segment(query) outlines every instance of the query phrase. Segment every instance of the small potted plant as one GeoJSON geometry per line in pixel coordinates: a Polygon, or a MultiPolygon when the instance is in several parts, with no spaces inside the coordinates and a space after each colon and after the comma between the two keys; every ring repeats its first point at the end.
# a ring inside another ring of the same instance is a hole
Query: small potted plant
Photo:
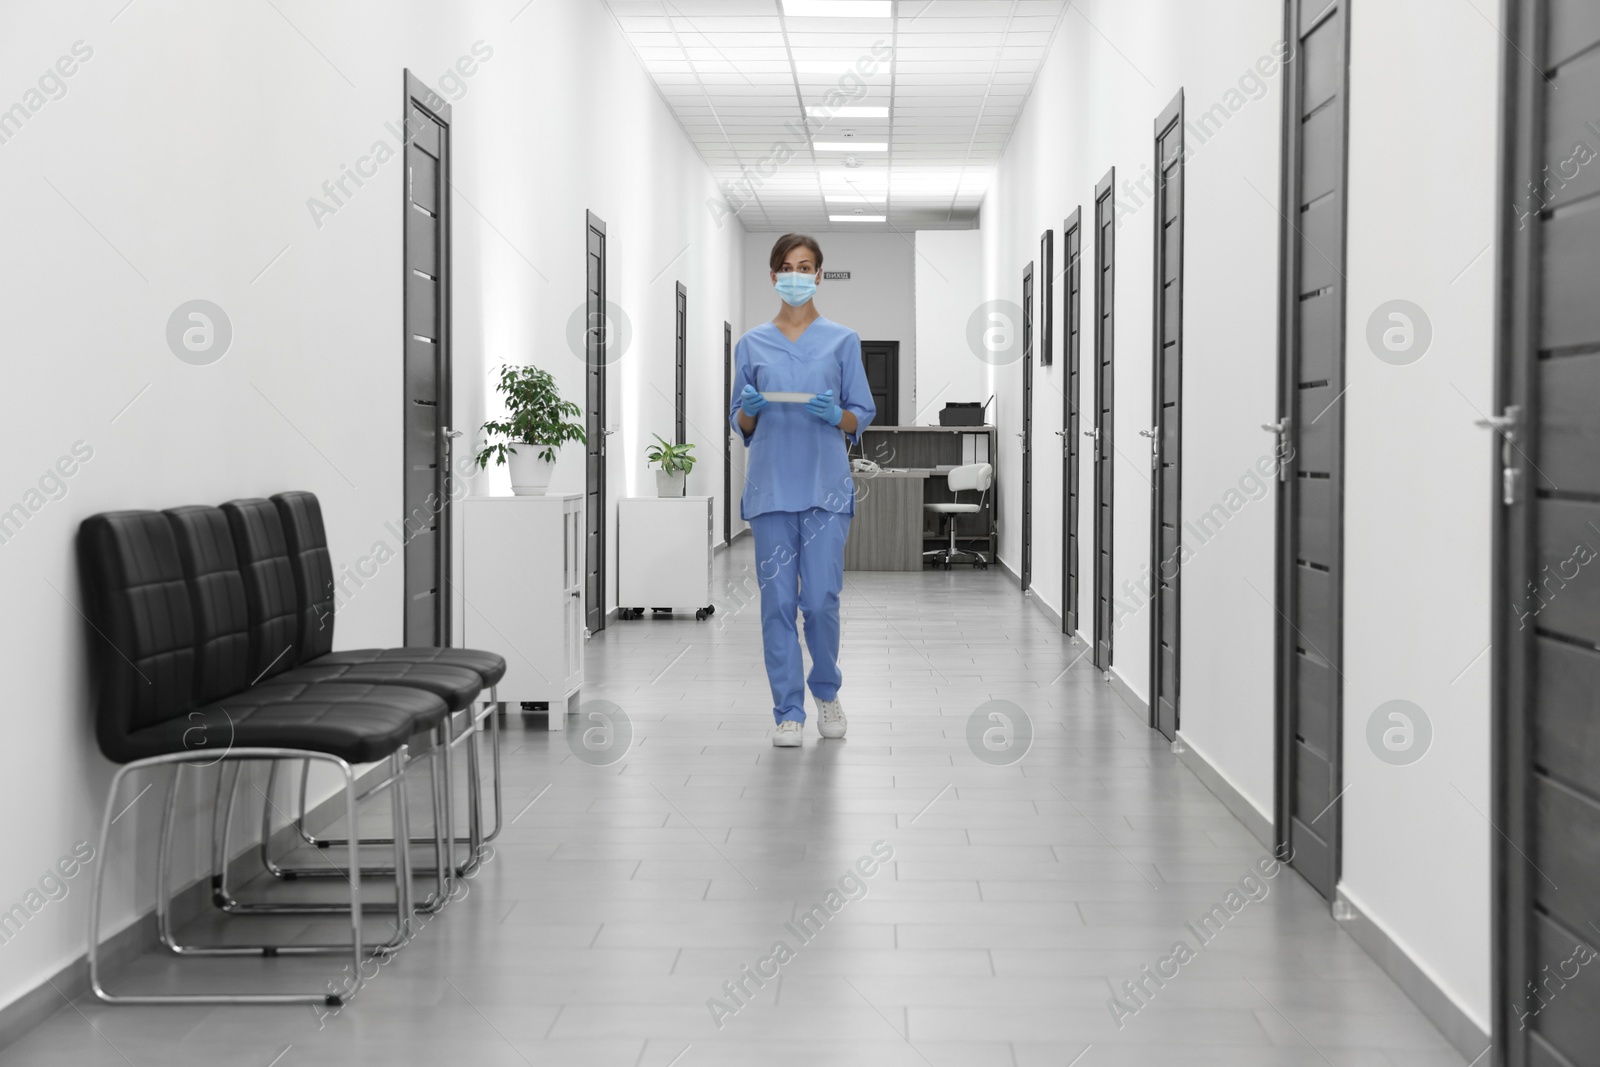
{"type": "Polygon", "coordinates": [[[684,496],[686,492],[686,476],[697,461],[692,454],[693,443],[671,444],[657,435],[653,435],[657,443],[646,451],[647,460],[660,468],[656,472],[658,497],[684,496]]]}
{"type": "Polygon", "coordinates": [[[544,495],[550,482],[557,448],[569,441],[587,442],[583,424],[574,420],[583,414],[578,404],[563,400],[549,371],[531,366],[513,367],[503,364],[497,389],[505,399],[508,419],[484,422],[481,430],[489,437],[476,459],[481,470],[486,468],[490,459],[509,466],[513,493],[517,495],[544,495]]]}

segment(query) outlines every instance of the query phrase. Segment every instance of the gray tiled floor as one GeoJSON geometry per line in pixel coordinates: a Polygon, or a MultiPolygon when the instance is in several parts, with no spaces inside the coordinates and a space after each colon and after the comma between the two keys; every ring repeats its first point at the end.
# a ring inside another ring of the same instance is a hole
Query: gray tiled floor
{"type": "MultiPolygon", "coordinates": [[[[432,922],[336,1016],[319,1019],[311,1008],[114,1008],[83,998],[0,1056],[16,1065],[530,1064],[700,1067],[717,1064],[1007,1067],[1149,1065],[1458,1065],[1466,1063],[1329,917],[1324,903],[1292,873],[1279,873],[1120,1028],[1107,1005],[1114,990],[1163,957],[1265,854],[1251,836],[1107,687],[1069,644],[999,571],[922,574],[851,574],[845,597],[847,741],[820,743],[811,724],[803,750],[773,750],[756,610],[729,593],[714,618],[618,622],[588,645],[586,700],[611,700],[630,719],[635,737],[625,758],[607,767],[580,762],[568,747],[588,724],[575,719],[565,737],[511,722],[507,739],[507,830],[467,896],[432,922]],[[990,699],[1014,702],[1033,723],[1032,750],[1009,767],[980,762],[966,741],[969,715],[990,699]],[[881,841],[894,854],[807,944],[785,927],[881,841]],[[706,1002],[782,939],[795,955],[719,1028],[706,1002]]],[[[183,961],[143,958],[120,981],[259,982],[318,989],[340,969],[331,961],[183,961]]],[[[748,538],[718,558],[719,581],[740,580],[754,563],[748,538]]],[[[286,936],[309,936],[310,925],[288,922],[286,936]]]]}

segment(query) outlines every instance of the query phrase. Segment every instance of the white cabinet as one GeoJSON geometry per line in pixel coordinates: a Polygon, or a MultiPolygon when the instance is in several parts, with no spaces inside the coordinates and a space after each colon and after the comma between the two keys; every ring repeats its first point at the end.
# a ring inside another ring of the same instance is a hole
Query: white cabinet
{"type": "Polygon", "coordinates": [[[498,688],[498,697],[514,710],[519,702],[544,702],[548,705],[550,729],[564,729],[568,701],[583,681],[583,495],[574,493],[539,496],[470,497],[463,501],[463,646],[498,652],[507,660],[507,671],[498,688]]]}
{"type": "Polygon", "coordinates": [[[705,496],[624,498],[618,501],[618,604],[621,617],[632,617],[636,611],[657,608],[694,609],[699,619],[712,612],[713,497],[705,496]]]}

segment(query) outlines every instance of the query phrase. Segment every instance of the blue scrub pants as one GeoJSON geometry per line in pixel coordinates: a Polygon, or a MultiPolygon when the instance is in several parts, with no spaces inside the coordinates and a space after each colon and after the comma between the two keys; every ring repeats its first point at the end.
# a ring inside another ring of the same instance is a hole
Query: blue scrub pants
{"type": "Polygon", "coordinates": [[[840,633],[839,606],[844,574],[843,552],[851,516],[816,507],[800,512],[770,512],[749,518],[755,545],[765,662],[773,697],[775,721],[805,721],[805,682],[818,699],[835,700],[842,678],[837,661],[840,633]],[[796,623],[796,609],[803,613],[806,645],[813,661],[809,677],[804,677],[796,623]]]}

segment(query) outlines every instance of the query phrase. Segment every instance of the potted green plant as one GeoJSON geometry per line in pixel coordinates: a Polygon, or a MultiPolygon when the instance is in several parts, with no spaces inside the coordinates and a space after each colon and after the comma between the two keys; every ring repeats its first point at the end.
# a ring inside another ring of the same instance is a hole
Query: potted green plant
{"type": "Polygon", "coordinates": [[[563,399],[550,372],[536,367],[503,365],[497,389],[502,394],[507,410],[507,419],[486,421],[481,429],[487,435],[485,445],[476,458],[481,470],[486,468],[490,459],[509,466],[513,493],[517,495],[544,495],[551,479],[557,448],[569,441],[587,442],[583,423],[574,420],[583,414],[578,404],[563,399]]]}
{"type": "Polygon", "coordinates": [[[660,468],[656,472],[658,497],[685,496],[686,488],[686,476],[697,460],[692,454],[693,443],[672,444],[653,434],[657,443],[646,451],[647,460],[660,468]]]}

